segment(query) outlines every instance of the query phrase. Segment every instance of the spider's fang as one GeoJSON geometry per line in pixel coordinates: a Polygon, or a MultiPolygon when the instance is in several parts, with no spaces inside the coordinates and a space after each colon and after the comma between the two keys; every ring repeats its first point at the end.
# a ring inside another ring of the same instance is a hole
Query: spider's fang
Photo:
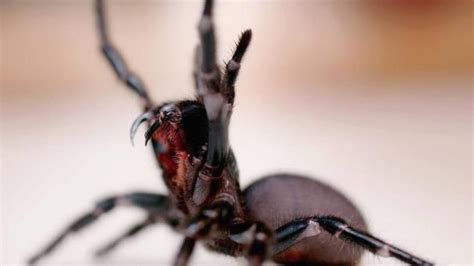
{"type": "Polygon", "coordinates": [[[161,125],[160,119],[157,119],[150,127],[146,132],[145,135],[145,146],[147,145],[148,141],[152,138],[153,134],[161,125]]]}
{"type": "Polygon", "coordinates": [[[130,129],[130,140],[132,144],[133,146],[134,144],[134,137],[139,127],[143,122],[147,121],[152,117],[153,113],[154,112],[150,111],[142,114],[138,117],[135,120],[132,125],[130,129]]]}

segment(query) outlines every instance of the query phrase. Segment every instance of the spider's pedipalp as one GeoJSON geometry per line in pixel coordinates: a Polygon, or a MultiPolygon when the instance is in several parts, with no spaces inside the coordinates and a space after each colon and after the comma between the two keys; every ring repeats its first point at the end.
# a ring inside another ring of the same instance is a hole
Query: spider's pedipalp
{"type": "Polygon", "coordinates": [[[236,62],[240,63],[250,43],[252,37],[252,33],[251,29],[248,29],[244,31],[240,37],[235,51],[233,55],[232,60],[236,61],[236,62]]]}
{"type": "Polygon", "coordinates": [[[229,103],[233,104],[235,96],[235,87],[234,89],[236,79],[238,75],[240,68],[240,64],[245,53],[250,43],[252,36],[252,32],[249,28],[248,30],[244,31],[240,37],[233,55],[231,59],[226,64],[225,72],[223,82],[223,92],[226,96],[229,103]]]}

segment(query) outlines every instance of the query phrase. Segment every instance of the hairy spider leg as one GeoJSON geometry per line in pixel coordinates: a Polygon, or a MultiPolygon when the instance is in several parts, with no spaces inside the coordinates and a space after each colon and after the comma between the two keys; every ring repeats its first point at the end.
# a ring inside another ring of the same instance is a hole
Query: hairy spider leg
{"type": "Polygon", "coordinates": [[[371,252],[376,255],[386,257],[393,257],[399,260],[407,263],[411,265],[433,265],[433,264],[409,253],[382,240],[375,237],[370,234],[352,227],[339,217],[329,216],[324,216],[320,217],[314,217],[299,219],[297,219],[278,228],[275,232],[275,236],[277,243],[273,247],[274,255],[293,245],[300,240],[302,235],[306,233],[307,230],[311,230],[313,235],[317,234],[322,229],[337,238],[351,243],[371,252]]]}
{"type": "Polygon", "coordinates": [[[134,192],[118,196],[114,196],[103,199],[97,202],[94,209],[84,214],[74,221],[68,226],[42,250],[28,260],[28,264],[32,265],[37,263],[42,258],[54,251],[63,241],[69,235],[80,231],[86,227],[94,223],[100,217],[104,214],[109,212],[117,206],[133,206],[144,210],[148,213],[152,214],[156,217],[166,217],[170,207],[170,201],[167,196],[152,193],[142,192],[134,192]]]}

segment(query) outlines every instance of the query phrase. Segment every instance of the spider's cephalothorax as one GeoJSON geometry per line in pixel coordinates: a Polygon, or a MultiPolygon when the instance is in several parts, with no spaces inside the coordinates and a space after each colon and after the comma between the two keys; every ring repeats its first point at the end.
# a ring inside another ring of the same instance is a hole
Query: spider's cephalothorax
{"type": "Polygon", "coordinates": [[[174,265],[187,265],[196,241],[201,241],[212,250],[234,256],[246,256],[250,265],[260,265],[267,259],[286,264],[331,264],[352,265],[358,263],[364,249],[380,256],[393,257],[412,265],[431,265],[427,261],[410,254],[367,233],[367,226],[359,210],[340,192],[314,179],[292,174],[280,174],[263,177],[242,191],[239,186],[237,165],[228,140],[228,127],[235,97],[234,85],[240,68],[240,63],[251,41],[251,30],[244,31],[239,40],[233,56],[225,65],[222,71],[216,63],[214,27],[212,17],[212,0],[207,0],[198,26],[200,40],[194,59],[194,75],[196,99],[166,103],[156,106],[149,96],[143,83],[127,66],[121,55],[109,39],[102,0],[95,0],[102,51],[121,81],[141,97],[144,113],[138,117],[132,125],[130,135],[132,140],[140,125],[144,122],[148,127],[145,136],[145,143],[151,141],[164,180],[169,190],[168,195],[145,192],[134,192],[105,198],[96,203],[95,208],[74,221],[56,238],[28,261],[33,264],[52,251],[70,234],[80,231],[117,206],[130,205],[145,210],[146,216],[142,222],[133,226],[125,233],[98,250],[97,255],[103,256],[115,248],[124,240],[139,233],[145,228],[158,222],[165,223],[184,235],[184,240],[174,261],[174,265]]]}

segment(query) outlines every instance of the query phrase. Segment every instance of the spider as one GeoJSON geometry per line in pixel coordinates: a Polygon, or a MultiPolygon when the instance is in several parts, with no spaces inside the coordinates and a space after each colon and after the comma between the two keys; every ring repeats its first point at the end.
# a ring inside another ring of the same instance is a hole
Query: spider
{"type": "Polygon", "coordinates": [[[92,210],[74,221],[44,248],[28,261],[33,265],[50,253],[71,234],[79,232],[116,207],[130,205],[145,211],[146,218],[97,251],[96,256],[105,256],[125,240],[137,234],[147,227],[159,223],[166,223],[185,237],[174,261],[174,265],[187,265],[192,254],[196,241],[200,241],[211,250],[233,256],[246,256],[249,265],[260,265],[266,260],[284,264],[337,264],[350,265],[357,264],[365,249],[379,256],[392,257],[412,265],[432,265],[424,260],[371,235],[361,213],[344,195],[327,185],[308,177],[291,174],[278,174],[266,176],[248,186],[242,191],[239,185],[239,175],[235,157],[229,145],[228,129],[235,96],[235,84],[243,57],[250,43],[252,35],[251,29],[244,31],[238,41],[232,57],[222,69],[216,64],[216,43],[212,16],[213,0],[206,0],[198,26],[200,42],[195,51],[193,76],[196,93],[195,99],[155,105],[140,78],[130,70],[119,52],[111,42],[106,25],[103,0],[96,0],[96,12],[102,52],[113,68],[119,79],[141,99],[144,112],[132,124],[130,134],[132,143],[139,126],[145,122],[148,126],[145,136],[145,146],[150,140],[158,163],[162,170],[162,177],[169,191],[168,195],[145,192],[132,192],[105,198],[99,201],[92,210]]]}

